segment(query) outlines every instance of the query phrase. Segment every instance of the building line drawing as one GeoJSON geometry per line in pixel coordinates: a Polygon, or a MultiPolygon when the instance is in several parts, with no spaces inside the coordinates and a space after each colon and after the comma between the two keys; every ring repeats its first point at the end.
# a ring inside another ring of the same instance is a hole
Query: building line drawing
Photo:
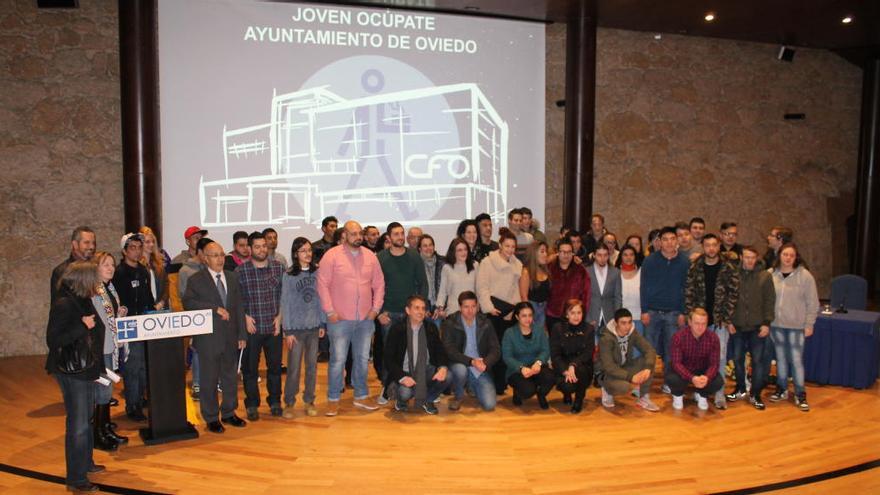
{"type": "Polygon", "coordinates": [[[208,180],[200,176],[199,195],[201,223],[205,228],[262,225],[275,225],[291,229],[303,224],[319,225],[322,218],[342,208],[357,212],[359,220],[379,225],[401,218],[414,221],[419,207],[427,205],[436,213],[429,218],[418,218],[419,225],[456,225],[463,216],[470,218],[483,210],[499,221],[506,217],[508,187],[508,126],[475,83],[463,83],[370,95],[354,99],[346,99],[321,86],[283,94],[273,94],[269,123],[222,130],[223,178],[208,180]],[[359,185],[369,163],[371,173],[386,181],[387,185],[359,185]],[[429,128],[432,122],[451,119],[460,130],[457,136],[451,128],[429,128]],[[441,118],[413,113],[426,108],[443,108],[441,118]],[[373,143],[369,134],[372,115],[382,137],[373,143]],[[417,119],[422,128],[413,128],[417,119]]]}

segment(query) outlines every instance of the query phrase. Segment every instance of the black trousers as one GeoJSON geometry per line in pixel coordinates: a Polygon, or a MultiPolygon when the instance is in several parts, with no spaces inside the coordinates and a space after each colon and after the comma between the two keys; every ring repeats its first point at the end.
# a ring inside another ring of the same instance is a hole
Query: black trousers
{"type": "Polygon", "coordinates": [[[198,349],[200,360],[200,381],[199,404],[202,417],[206,423],[233,416],[237,407],[237,394],[238,390],[237,373],[239,350],[231,346],[218,352],[207,353],[204,349],[198,349]],[[217,393],[218,383],[222,389],[222,402],[218,404],[217,393]]]}
{"type": "Polygon", "coordinates": [[[552,389],[556,382],[556,378],[553,371],[543,364],[539,373],[528,378],[523,377],[521,373],[517,372],[509,377],[508,382],[513,389],[515,394],[521,399],[525,400],[535,395],[546,396],[552,389]]]}
{"type": "MultiPolygon", "coordinates": [[[[507,369],[502,356],[492,367],[492,373],[497,395],[503,395],[507,387],[506,369],[507,369]]],[[[492,325],[498,339],[499,345],[503,340],[504,333],[512,324],[511,320],[506,320],[499,316],[487,315],[492,325]]]]}
{"type": "Polygon", "coordinates": [[[588,366],[575,367],[575,374],[577,379],[577,383],[566,383],[565,376],[561,373],[557,373],[556,378],[557,378],[556,385],[557,389],[564,394],[574,394],[576,398],[582,400],[584,397],[587,389],[592,382],[593,378],[593,367],[592,364],[588,366]]]}
{"type": "MultiPolygon", "coordinates": [[[[680,396],[684,394],[686,388],[692,383],[684,380],[677,372],[670,370],[665,374],[665,382],[674,396],[680,396]]],[[[713,396],[717,391],[722,389],[724,385],[724,378],[719,374],[718,374],[702,389],[695,389],[695,391],[705,398],[713,396]]],[[[695,373],[697,375],[705,374],[705,370],[695,373]]]]}
{"type": "Polygon", "coordinates": [[[267,402],[271,406],[281,406],[281,373],[283,340],[281,335],[263,334],[247,334],[247,351],[242,358],[242,371],[245,394],[245,407],[258,407],[260,403],[260,394],[258,381],[261,352],[265,356],[267,367],[266,389],[268,393],[267,402]]]}

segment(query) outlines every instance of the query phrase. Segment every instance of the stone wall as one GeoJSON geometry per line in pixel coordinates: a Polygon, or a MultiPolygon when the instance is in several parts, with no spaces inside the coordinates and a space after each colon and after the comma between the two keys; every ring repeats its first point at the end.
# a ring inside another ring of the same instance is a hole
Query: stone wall
{"type": "MultiPolygon", "coordinates": [[[[652,33],[599,29],[597,47],[596,139],[593,211],[604,214],[610,230],[622,237],[635,232],[645,237],[650,229],[700,215],[715,232],[723,220],[739,223],[740,242],[766,248],[766,234],[774,224],[793,227],[796,240],[818,281],[820,297],[828,297],[832,272],[831,217],[837,221],[854,211],[829,211],[833,204],[839,210],[841,196],[851,198],[855,187],[862,71],[829,51],[798,49],[793,64],[777,61],[774,45],[669,35],[657,40],[652,33]],[[784,121],[784,113],[806,113],[805,121],[784,121]]],[[[564,111],[553,104],[564,97],[565,26],[553,25],[547,27],[547,231],[558,232],[561,216],[564,111]]]]}
{"type": "MultiPolygon", "coordinates": [[[[728,218],[740,222],[743,241],[761,243],[763,233],[775,222],[793,226],[823,288],[827,288],[831,268],[827,204],[854,189],[861,71],[828,52],[799,49],[793,64],[776,62],[775,46],[665,35],[658,41],[650,34],[611,30],[599,30],[595,209],[605,214],[610,227],[618,233],[645,232],[651,227],[700,214],[714,227],[728,218]],[[806,121],[787,123],[781,117],[788,110],[807,113],[806,121]]],[[[96,229],[99,248],[115,251],[123,227],[116,1],[90,0],[73,10],[37,10],[33,0],[0,0],[0,227],[5,236],[0,251],[0,355],[43,354],[50,270],[67,255],[70,230],[81,223],[96,229]]],[[[547,27],[547,232],[559,231],[561,213],[564,111],[554,104],[564,97],[564,25],[547,27]]]]}
{"type": "Polygon", "coordinates": [[[68,255],[70,231],[79,224],[89,225],[96,231],[99,249],[117,250],[123,227],[117,19],[115,0],[85,0],[78,9],[38,10],[34,0],[0,0],[0,219],[0,232],[5,233],[0,249],[0,356],[44,353],[50,275],[52,268],[68,255]]]}

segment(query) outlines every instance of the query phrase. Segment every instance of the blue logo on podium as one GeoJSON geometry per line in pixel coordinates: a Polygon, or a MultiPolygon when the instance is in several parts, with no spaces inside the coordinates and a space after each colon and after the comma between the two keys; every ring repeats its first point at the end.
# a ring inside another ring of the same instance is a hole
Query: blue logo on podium
{"type": "Polygon", "coordinates": [[[127,340],[136,339],[138,335],[137,321],[118,321],[117,324],[117,329],[118,337],[123,340],[127,340]]]}

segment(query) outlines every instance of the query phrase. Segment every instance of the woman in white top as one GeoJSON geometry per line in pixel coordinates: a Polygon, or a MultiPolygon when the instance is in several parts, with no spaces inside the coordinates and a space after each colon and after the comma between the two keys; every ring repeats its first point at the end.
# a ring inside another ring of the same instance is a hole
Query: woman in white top
{"type": "Polygon", "coordinates": [[[630,245],[625,245],[620,251],[616,266],[620,269],[622,286],[622,306],[632,312],[633,322],[637,330],[640,334],[644,335],[644,326],[641,321],[640,280],[641,279],[639,258],[635,247],[630,245]]]}
{"type": "MultiPolygon", "coordinates": [[[[522,263],[514,256],[517,245],[516,237],[507,229],[502,228],[499,239],[499,249],[491,252],[482,260],[477,276],[477,293],[481,311],[486,314],[492,324],[499,342],[503,341],[504,333],[511,324],[512,310],[515,305],[520,302],[519,283],[522,272],[522,263]]],[[[492,370],[497,394],[502,395],[507,387],[506,366],[502,358],[495,365],[492,370]]]]}
{"type": "Polygon", "coordinates": [[[436,295],[436,306],[440,313],[441,318],[453,313],[459,311],[458,297],[461,292],[468,291],[476,292],[476,284],[478,263],[474,259],[466,241],[460,238],[455,238],[450,244],[445,257],[445,263],[442,267],[440,285],[436,295]]]}

